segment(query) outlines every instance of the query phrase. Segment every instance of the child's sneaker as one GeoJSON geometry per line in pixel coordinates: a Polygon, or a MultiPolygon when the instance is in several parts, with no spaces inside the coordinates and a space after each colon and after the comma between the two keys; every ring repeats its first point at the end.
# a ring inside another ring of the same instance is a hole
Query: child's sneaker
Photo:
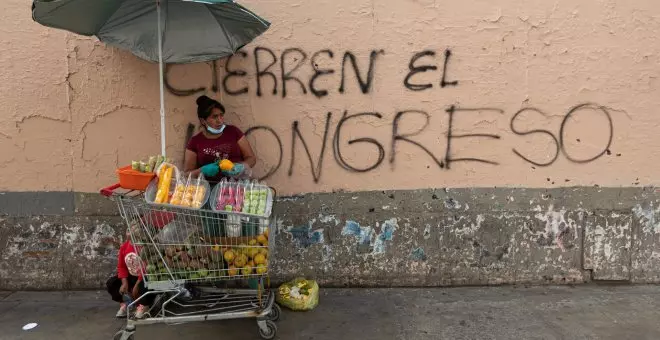
{"type": "Polygon", "coordinates": [[[139,304],[141,305],[138,305],[136,310],[135,317],[137,319],[142,319],[144,318],[148,315],[149,307],[144,305],[139,304]]]}
{"type": "Polygon", "coordinates": [[[116,316],[118,318],[126,317],[127,315],[127,306],[125,303],[121,303],[120,306],[119,310],[117,311],[116,316]]]}

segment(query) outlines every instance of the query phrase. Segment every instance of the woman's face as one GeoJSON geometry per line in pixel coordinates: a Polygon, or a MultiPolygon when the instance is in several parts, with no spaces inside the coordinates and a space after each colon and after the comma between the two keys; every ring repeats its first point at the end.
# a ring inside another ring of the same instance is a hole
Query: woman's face
{"type": "Polygon", "coordinates": [[[204,121],[206,125],[212,127],[210,128],[218,129],[224,124],[224,120],[223,115],[221,110],[217,108],[213,108],[212,112],[211,113],[204,121]]]}

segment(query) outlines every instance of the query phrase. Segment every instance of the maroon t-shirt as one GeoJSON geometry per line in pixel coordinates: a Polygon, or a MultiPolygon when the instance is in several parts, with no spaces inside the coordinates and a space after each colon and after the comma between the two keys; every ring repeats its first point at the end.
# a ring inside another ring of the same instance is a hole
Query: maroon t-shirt
{"type": "MultiPolygon", "coordinates": [[[[218,138],[212,139],[208,138],[201,132],[191,138],[186,148],[196,153],[197,157],[197,168],[214,162],[218,162],[223,159],[228,159],[233,162],[243,162],[244,159],[237,141],[244,136],[243,132],[238,128],[232,125],[227,125],[222,133],[218,138]]],[[[212,178],[206,178],[212,182],[219,182],[224,176],[220,173],[212,178]]]]}

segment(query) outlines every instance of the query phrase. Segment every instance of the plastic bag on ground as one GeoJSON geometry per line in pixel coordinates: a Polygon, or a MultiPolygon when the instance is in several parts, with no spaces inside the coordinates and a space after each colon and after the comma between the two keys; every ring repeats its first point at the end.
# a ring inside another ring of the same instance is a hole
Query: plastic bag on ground
{"type": "Polygon", "coordinates": [[[316,281],[302,278],[298,278],[283,284],[279,287],[276,296],[276,302],[280,305],[295,311],[308,311],[313,309],[318,305],[319,299],[319,287],[316,281]]]}

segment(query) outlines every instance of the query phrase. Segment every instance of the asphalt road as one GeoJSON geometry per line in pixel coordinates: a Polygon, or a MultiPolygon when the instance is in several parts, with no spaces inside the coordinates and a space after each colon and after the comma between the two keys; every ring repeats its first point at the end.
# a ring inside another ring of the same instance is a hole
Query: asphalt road
{"type": "MultiPolygon", "coordinates": [[[[319,307],[310,312],[285,312],[278,324],[278,339],[335,339],[339,340],[366,339],[517,339],[660,339],[660,286],[579,286],[575,287],[537,287],[525,288],[507,287],[428,289],[323,289],[319,307]]],[[[116,306],[105,292],[0,292],[0,339],[50,340],[55,339],[110,339],[123,323],[114,318],[116,306]],[[29,323],[38,323],[37,327],[25,332],[22,327],[29,323]]],[[[206,322],[181,325],[155,325],[138,328],[135,339],[181,340],[188,339],[259,339],[255,320],[243,320],[206,322]]]]}

